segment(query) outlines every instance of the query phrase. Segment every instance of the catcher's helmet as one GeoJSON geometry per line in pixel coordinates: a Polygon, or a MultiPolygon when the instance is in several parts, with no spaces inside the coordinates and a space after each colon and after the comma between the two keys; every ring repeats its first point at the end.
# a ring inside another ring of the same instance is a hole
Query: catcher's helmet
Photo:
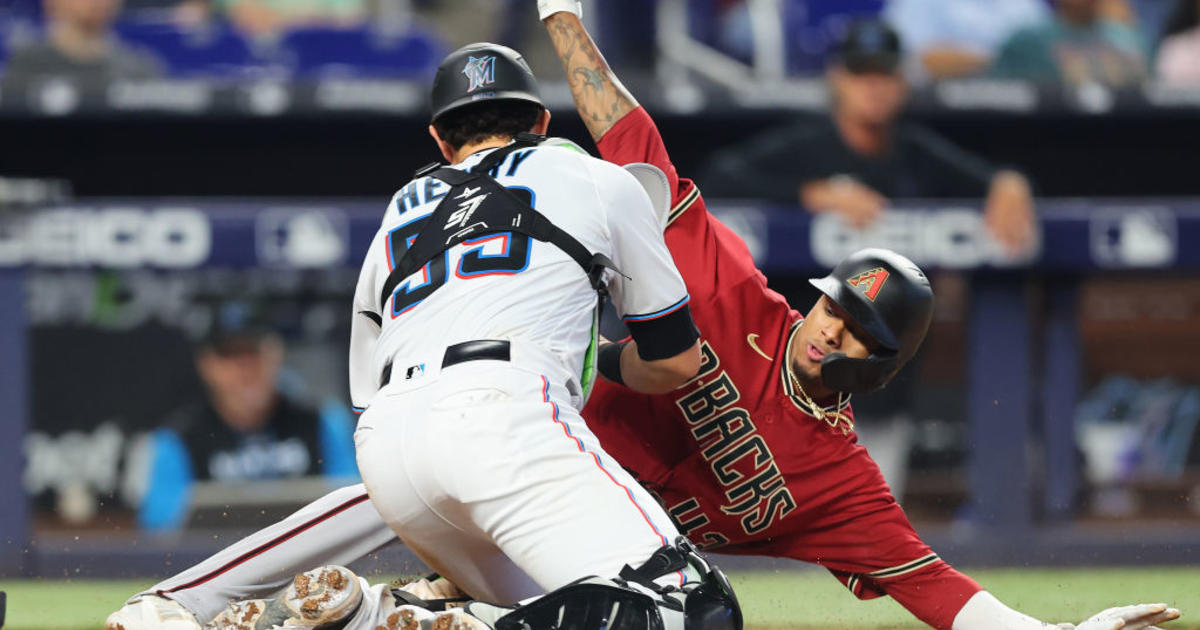
{"type": "Polygon", "coordinates": [[[842,260],[828,276],[809,280],[812,284],[838,305],[880,345],[867,359],[852,359],[841,353],[831,353],[822,358],[822,382],[833,390],[854,393],[867,393],[883,387],[916,352],[925,337],[933,313],[933,296],[928,279],[914,262],[891,250],[875,248],[861,250],[842,260]]]}
{"type": "Polygon", "coordinates": [[[523,100],[543,106],[535,77],[524,59],[517,51],[505,46],[484,42],[467,45],[449,54],[439,65],[431,91],[431,107],[433,120],[452,110],[484,100],[523,100]]]}

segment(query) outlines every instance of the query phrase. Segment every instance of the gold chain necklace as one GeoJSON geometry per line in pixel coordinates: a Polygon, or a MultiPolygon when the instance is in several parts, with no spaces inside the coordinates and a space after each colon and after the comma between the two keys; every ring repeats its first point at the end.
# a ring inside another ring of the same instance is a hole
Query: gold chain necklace
{"type": "Polygon", "coordinates": [[[849,395],[841,392],[838,393],[837,404],[833,406],[831,410],[823,408],[816,403],[806,392],[789,365],[785,368],[791,381],[797,392],[796,401],[803,411],[813,417],[826,423],[833,428],[838,429],[845,435],[854,430],[854,423],[850,416],[842,412],[848,405],[849,395]]]}

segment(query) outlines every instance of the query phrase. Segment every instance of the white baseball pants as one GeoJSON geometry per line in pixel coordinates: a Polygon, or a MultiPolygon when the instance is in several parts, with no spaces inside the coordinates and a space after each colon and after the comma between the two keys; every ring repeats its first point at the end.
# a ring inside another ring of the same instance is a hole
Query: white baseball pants
{"type": "MultiPolygon", "coordinates": [[[[662,508],[601,447],[571,403],[568,390],[535,371],[508,362],[479,360],[427,372],[415,379],[396,378],[375,396],[359,423],[356,440],[360,472],[371,499],[387,523],[418,557],[476,599],[508,605],[589,575],[615,577],[625,564],[640,565],[657,549],[673,542],[679,534],[662,508]]],[[[686,580],[680,573],[661,580],[678,585],[686,580]]]]}

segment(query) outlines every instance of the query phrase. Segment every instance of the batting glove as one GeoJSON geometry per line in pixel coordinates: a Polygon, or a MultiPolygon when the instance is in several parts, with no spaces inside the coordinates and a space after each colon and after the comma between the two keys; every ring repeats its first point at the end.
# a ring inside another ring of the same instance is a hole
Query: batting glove
{"type": "Polygon", "coordinates": [[[556,13],[563,12],[570,13],[578,17],[582,17],[582,6],[580,0],[538,0],[539,19],[544,20],[556,13]]]}
{"type": "Polygon", "coordinates": [[[1109,608],[1089,618],[1077,626],[1072,626],[1068,624],[1060,624],[1060,627],[1077,630],[1157,630],[1156,624],[1173,620],[1179,618],[1180,612],[1162,603],[1156,604],[1143,604],[1109,608]]]}

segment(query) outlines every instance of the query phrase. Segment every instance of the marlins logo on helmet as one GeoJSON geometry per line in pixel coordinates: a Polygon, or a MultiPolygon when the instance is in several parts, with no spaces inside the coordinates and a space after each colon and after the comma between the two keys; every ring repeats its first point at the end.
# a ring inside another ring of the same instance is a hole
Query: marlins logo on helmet
{"type": "Polygon", "coordinates": [[[430,94],[432,120],[436,120],[451,111],[481,102],[507,100],[523,101],[542,106],[536,81],[528,66],[520,54],[508,47],[487,43],[475,43],[463,47],[448,55],[439,65],[430,94]]]}
{"type": "Polygon", "coordinates": [[[472,56],[468,58],[468,61],[461,72],[468,77],[469,83],[468,92],[475,90],[495,82],[495,56],[491,56],[476,58],[472,56]]]}

